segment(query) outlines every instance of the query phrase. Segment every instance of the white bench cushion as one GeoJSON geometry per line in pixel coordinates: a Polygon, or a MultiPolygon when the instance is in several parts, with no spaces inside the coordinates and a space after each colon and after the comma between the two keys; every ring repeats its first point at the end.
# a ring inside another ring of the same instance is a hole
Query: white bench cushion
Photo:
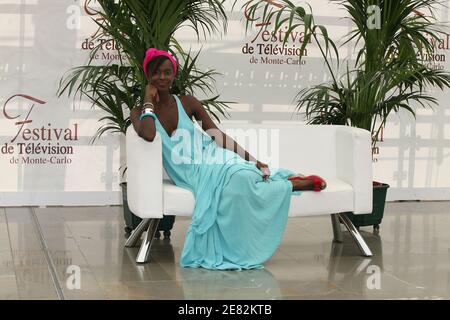
{"type": "MultiPolygon", "coordinates": [[[[353,202],[353,190],[350,184],[335,178],[333,179],[326,179],[327,183],[327,188],[321,192],[304,191],[300,196],[291,196],[291,202],[289,216],[302,216],[304,212],[306,215],[314,215],[335,213],[347,211],[351,211],[353,202]]],[[[174,185],[172,181],[168,180],[163,180],[164,215],[191,216],[195,206],[195,200],[191,191],[174,185]]]]}

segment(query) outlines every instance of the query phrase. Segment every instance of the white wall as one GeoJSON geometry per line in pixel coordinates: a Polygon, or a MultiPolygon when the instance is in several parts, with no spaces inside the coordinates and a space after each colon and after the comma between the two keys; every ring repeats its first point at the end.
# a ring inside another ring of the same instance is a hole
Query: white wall
{"type": "MultiPolygon", "coordinates": [[[[97,121],[104,114],[83,101],[72,103],[72,99],[56,98],[56,90],[60,78],[69,68],[85,64],[89,56],[89,50],[83,50],[83,46],[96,30],[96,26],[83,8],[84,1],[62,0],[1,0],[0,5],[0,123],[0,167],[2,175],[0,182],[0,206],[21,205],[66,205],[121,204],[119,184],[119,136],[109,134],[92,146],[89,142],[98,127],[97,121]],[[21,147],[33,145],[71,147],[72,153],[63,155],[38,154],[36,150],[31,154],[19,154],[21,147]],[[59,139],[53,134],[48,141],[48,127],[64,134],[59,139]],[[16,122],[32,120],[21,128],[16,122]],[[72,140],[63,139],[65,132],[71,133],[72,140]],[[27,159],[37,162],[47,161],[47,163],[28,163],[27,159]],[[24,135],[25,128],[32,131],[24,135]],[[19,138],[13,139],[20,130],[19,138]],[[14,151],[8,153],[10,145],[14,151]]],[[[322,59],[314,46],[309,46],[304,66],[260,63],[262,58],[276,58],[275,54],[242,54],[242,47],[253,39],[259,31],[254,29],[245,34],[245,20],[241,8],[242,0],[230,15],[228,35],[198,42],[186,27],[178,35],[185,47],[195,50],[203,47],[200,63],[205,68],[213,68],[222,73],[223,77],[217,77],[217,86],[223,100],[237,102],[232,108],[230,121],[244,123],[268,123],[303,122],[303,118],[295,114],[293,101],[297,92],[305,86],[323,81],[326,75],[322,59]],[[258,59],[259,63],[249,63],[252,56],[258,59]]],[[[434,92],[440,103],[434,110],[419,110],[416,121],[406,114],[393,116],[387,126],[374,169],[376,179],[390,184],[389,199],[450,199],[449,144],[450,128],[449,93],[434,92]]],[[[324,0],[313,0],[312,4],[317,21],[326,25],[334,38],[339,38],[349,31],[349,23],[340,16],[344,13],[324,0]]],[[[115,61],[115,51],[105,48],[95,61],[99,64],[115,61]]],[[[341,49],[341,56],[353,54],[347,45],[341,49]]],[[[448,11],[441,11],[439,19],[448,20],[448,11]]],[[[253,44],[258,51],[257,44],[269,44],[260,38],[253,44]]],[[[447,60],[449,50],[437,50],[447,60]]],[[[448,61],[438,63],[449,71],[448,61]]]]}

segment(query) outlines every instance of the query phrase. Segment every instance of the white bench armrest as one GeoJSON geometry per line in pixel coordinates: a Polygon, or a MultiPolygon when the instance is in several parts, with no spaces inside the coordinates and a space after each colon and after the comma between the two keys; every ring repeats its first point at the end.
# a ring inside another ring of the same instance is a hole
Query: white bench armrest
{"type": "Polygon", "coordinates": [[[372,212],[372,197],[373,193],[372,180],[372,166],[371,135],[367,130],[345,126],[340,126],[336,132],[336,170],[338,178],[352,185],[354,192],[354,214],[364,214],[372,212]]]}
{"type": "Polygon", "coordinates": [[[127,192],[128,206],[133,213],[141,218],[163,218],[163,175],[162,152],[162,142],[159,134],[157,131],[155,138],[152,142],[147,141],[137,135],[136,130],[131,126],[127,129],[126,138],[127,177],[127,192]]]}

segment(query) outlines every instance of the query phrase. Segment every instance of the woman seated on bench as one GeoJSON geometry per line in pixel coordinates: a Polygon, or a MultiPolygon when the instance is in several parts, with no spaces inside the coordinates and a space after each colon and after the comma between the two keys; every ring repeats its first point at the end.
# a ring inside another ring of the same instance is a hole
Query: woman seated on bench
{"type": "Polygon", "coordinates": [[[306,177],[283,168],[272,168],[254,158],[231,138],[219,130],[199,101],[191,96],[177,96],[169,93],[177,71],[177,63],[173,56],[165,51],[151,48],[146,51],[143,67],[148,81],[143,105],[133,109],[130,117],[134,128],[140,137],[148,141],[153,141],[157,130],[162,138],[163,152],[163,164],[167,173],[176,185],[191,190],[195,198],[195,207],[187,234],[180,262],[181,267],[201,267],[211,269],[245,269],[262,268],[262,263],[271,257],[281,241],[287,220],[291,195],[299,195],[304,190],[322,191],[326,186],[325,180],[317,176],[306,177]],[[194,125],[192,116],[200,123],[202,130],[194,125]],[[194,152],[176,152],[181,149],[194,152]],[[199,155],[203,161],[198,161],[199,155]]]}

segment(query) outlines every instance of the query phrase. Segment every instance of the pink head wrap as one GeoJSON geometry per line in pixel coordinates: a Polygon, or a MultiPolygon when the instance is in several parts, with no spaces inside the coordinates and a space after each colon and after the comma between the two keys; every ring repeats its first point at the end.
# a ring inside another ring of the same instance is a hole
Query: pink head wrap
{"type": "Polygon", "coordinates": [[[164,56],[168,58],[171,62],[173,66],[174,72],[175,74],[177,70],[177,63],[175,59],[171,54],[166,51],[163,50],[159,50],[155,48],[151,48],[147,49],[143,64],[144,72],[147,77],[147,66],[149,62],[153,59],[158,56],[164,56]]]}

